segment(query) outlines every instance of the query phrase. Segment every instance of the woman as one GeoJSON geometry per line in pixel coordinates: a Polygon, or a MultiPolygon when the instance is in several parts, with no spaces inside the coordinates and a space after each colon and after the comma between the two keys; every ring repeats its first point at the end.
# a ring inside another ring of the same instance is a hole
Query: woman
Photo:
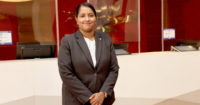
{"type": "Polygon", "coordinates": [[[112,105],[115,100],[114,92],[113,89],[115,85],[118,75],[118,70],[119,68],[114,48],[110,36],[105,34],[99,33],[94,31],[94,27],[96,23],[96,13],[94,7],[90,4],[86,2],[79,5],[76,10],[76,19],[79,29],[77,32],[62,38],[59,52],[58,61],[59,70],[61,78],[63,82],[62,91],[62,99],[63,105],[112,105]]]}

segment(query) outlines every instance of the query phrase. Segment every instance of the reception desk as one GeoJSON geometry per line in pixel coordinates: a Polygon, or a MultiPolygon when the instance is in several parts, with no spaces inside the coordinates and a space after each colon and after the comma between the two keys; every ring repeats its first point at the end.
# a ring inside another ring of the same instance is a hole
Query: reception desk
{"type": "MultiPolygon", "coordinates": [[[[116,95],[116,100],[114,105],[200,105],[200,64],[200,54],[199,50],[194,52],[183,52],[179,53],[175,52],[166,52],[146,53],[127,55],[121,56],[117,56],[120,67],[119,74],[115,89],[116,95]]],[[[61,105],[61,88],[62,82],[59,75],[57,63],[57,58],[51,58],[47,59],[38,59],[24,60],[2,61],[0,63],[0,105],[61,105]]]]}

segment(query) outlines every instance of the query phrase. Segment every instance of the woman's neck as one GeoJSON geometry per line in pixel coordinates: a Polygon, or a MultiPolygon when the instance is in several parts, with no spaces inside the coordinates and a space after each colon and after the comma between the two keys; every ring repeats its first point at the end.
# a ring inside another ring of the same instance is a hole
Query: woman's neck
{"type": "Polygon", "coordinates": [[[80,30],[83,36],[87,38],[92,41],[96,38],[94,36],[94,31],[89,32],[85,32],[80,30]]]}

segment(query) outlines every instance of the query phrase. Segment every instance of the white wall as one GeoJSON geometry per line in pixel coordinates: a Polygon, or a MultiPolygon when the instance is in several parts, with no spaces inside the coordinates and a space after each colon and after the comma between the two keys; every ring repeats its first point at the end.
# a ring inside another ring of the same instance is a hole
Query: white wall
{"type": "Polygon", "coordinates": [[[8,61],[6,62],[0,62],[0,104],[3,103],[12,101],[24,98],[29,97],[34,95],[33,80],[33,75],[32,71],[31,62],[13,61],[8,61]]]}
{"type": "MultiPolygon", "coordinates": [[[[197,90],[200,90],[200,71],[199,67],[200,59],[200,52],[184,52],[180,53],[174,52],[162,52],[158,53],[145,53],[120,56],[117,57],[120,65],[119,76],[115,89],[116,95],[117,98],[126,99],[140,98],[149,99],[160,99],[160,100],[172,98],[197,90]]],[[[4,61],[0,61],[0,104],[6,103],[28,97],[35,96],[61,96],[61,86],[62,82],[59,75],[57,64],[57,58],[53,58],[49,59],[22,60],[4,61]]],[[[120,103],[119,99],[117,103],[120,103]]],[[[149,103],[144,105],[150,105],[149,103]]]]}

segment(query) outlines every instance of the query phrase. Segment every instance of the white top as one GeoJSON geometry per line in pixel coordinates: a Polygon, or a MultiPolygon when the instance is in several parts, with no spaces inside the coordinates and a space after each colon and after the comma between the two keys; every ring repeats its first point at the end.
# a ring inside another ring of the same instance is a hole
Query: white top
{"type": "Polygon", "coordinates": [[[85,37],[84,38],[85,40],[89,49],[92,59],[94,66],[95,68],[96,64],[96,55],[95,57],[96,47],[95,40],[92,41],[85,37]]]}

